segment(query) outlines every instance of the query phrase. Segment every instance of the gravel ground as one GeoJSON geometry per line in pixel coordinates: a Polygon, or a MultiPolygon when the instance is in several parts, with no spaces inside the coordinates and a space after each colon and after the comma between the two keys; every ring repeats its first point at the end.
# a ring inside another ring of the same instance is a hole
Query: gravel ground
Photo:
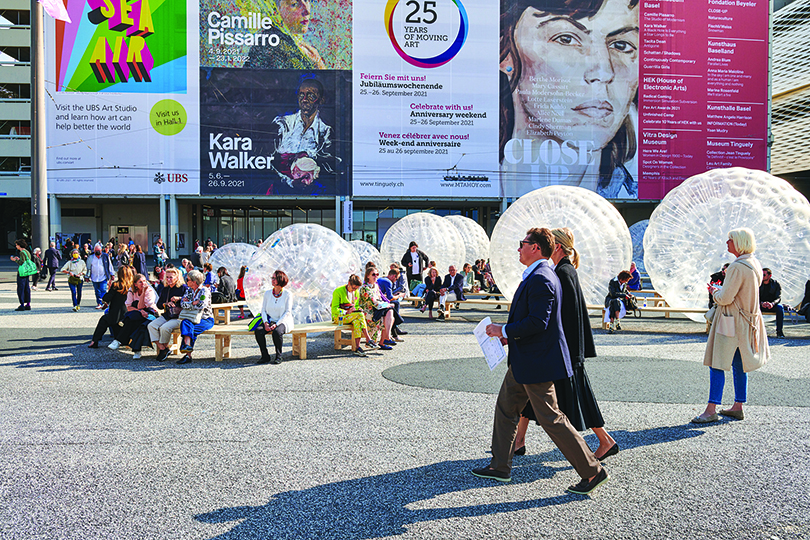
{"type": "MultiPolygon", "coordinates": [[[[587,364],[609,429],[622,451],[606,462],[612,479],[591,497],[573,496],[564,491],[579,478],[539,427],[532,426],[527,437],[528,456],[516,457],[512,483],[502,484],[472,477],[468,470],[487,463],[494,405],[504,368],[488,371],[470,331],[486,314],[503,321],[505,312],[459,310],[449,322],[428,321],[412,309],[405,310],[410,334],[391,352],[374,351],[364,360],[333,349],[330,335],[311,338],[308,360],[291,359],[287,339],[283,364],[255,366],[258,351],[250,336],[234,338],[233,359],[213,362],[213,339],[201,337],[193,364],[156,363],[152,351],[136,362],[129,351],[89,350],[84,346],[100,314],[92,307],[92,288],[85,288],[85,309],[71,313],[68,287],[54,293],[34,292],[32,312],[16,313],[15,284],[4,278],[0,284],[0,343],[8,345],[0,362],[0,537],[7,539],[114,539],[503,538],[606,538],[769,539],[810,538],[810,471],[810,384],[810,325],[786,323],[787,340],[771,338],[772,362],[750,376],[750,398],[745,420],[698,426],[687,421],[703,409],[709,377],[702,361],[705,339],[703,325],[683,319],[646,318],[625,321],[625,331],[612,336],[595,329],[598,357],[587,364]]],[[[729,375],[725,402],[734,399],[729,375]]],[[[595,436],[585,438],[595,448],[595,436]]]]}

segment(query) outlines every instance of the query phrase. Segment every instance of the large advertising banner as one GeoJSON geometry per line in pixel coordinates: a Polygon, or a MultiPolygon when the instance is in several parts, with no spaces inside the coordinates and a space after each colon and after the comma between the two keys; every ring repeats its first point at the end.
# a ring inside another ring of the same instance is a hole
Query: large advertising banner
{"type": "Polygon", "coordinates": [[[767,171],[769,0],[472,0],[191,0],[65,0],[72,23],[50,21],[47,34],[48,146],[49,190],[57,194],[203,194],[215,196],[314,196],[514,198],[546,185],[579,185],[612,200],[659,199],[690,176],[715,168],[740,166],[767,171]]]}
{"type": "Polygon", "coordinates": [[[195,34],[187,31],[189,24],[196,24],[198,13],[195,5],[167,0],[138,0],[134,2],[103,0],[67,0],[66,7],[73,23],[49,20],[46,45],[49,100],[47,109],[48,179],[50,192],[60,194],[193,194],[199,193],[198,123],[198,71],[195,34]]]}
{"type": "Polygon", "coordinates": [[[242,0],[222,1],[203,0],[200,13],[200,149],[201,193],[220,195],[332,196],[350,194],[349,175],[351,168],[351,112],[350,73],[351,63],[351,2],[311,3],[307,0],[242,0]]]}
{"type": "Polygon", "coordinates": [[[641,41],[639,25],[640,7],[636,0],[571,1],[565,2],[546,0],[534,2],[512,1],[502,3],[499,71],[501,86],[499,158],[504,197],[517,197],[531,190],[550,185],[574,185],[592,190],[607,198],[638,198],[638,168],[637,143],[639,60],[641,41]]]}
{"type": "Polygon", "coordinates": [[[496,163],[498,82],[493,70],[497,63],[497,3],[485,0],[355,0],[353,45],[354,151],[353,193],[359,196],[497,197],[500,192],[496,163]]]}
{"type": "Polygon", "coordinates": [[[641,117],[641,166],[640,197],[647,199],[659,199],[690,176],[712,169],[738,166],[767,171],[769,5],[769,0],[669,0],[644,3],[642,22],[644,45],[642,50],[641,117]]]}

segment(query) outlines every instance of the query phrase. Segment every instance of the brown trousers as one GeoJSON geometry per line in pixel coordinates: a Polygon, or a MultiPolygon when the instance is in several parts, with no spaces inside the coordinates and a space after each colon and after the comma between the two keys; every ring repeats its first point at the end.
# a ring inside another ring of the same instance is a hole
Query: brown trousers
{"type": "Polygon", "coordinates": [[[510,367],[507,372],[501,387],[496,404],[492,444],[492,458],[490,467],[496,471],[510,473],[512,465],[513,447],[520,415],[527,402],[531,401],[537,419],[541,426],[582,478],[589,478],[595,475],[601,470],[601,466],[581,436],[573,427],[566,416],[558,408],[553,382],[523,385],[516,381],[510,367]]]}

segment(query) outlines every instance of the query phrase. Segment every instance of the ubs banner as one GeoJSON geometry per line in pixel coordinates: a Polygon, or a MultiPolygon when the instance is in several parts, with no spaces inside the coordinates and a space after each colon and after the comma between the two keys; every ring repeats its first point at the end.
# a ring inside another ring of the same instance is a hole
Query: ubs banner
{"type": "Polygon", "coordinates": [[[49,20],[47,40],[47,151],[49,192],[61,194],[190,194],[199,192],[198,108],[196,36],[187,34],[188,23],[197,19],[197,5],[167,0],[139,0],[135,2],[104,0],[67,0],[66,7],[73,23],[49,20]]]}
{"type": "Polygon", "coordinates": [[[724,166],[767,169],[769,0],[601,0],[396,0],[207,0],[186,4],[164,0],[67,0],[73,24],[53,23],[48,42],[52,101],[49,105],[49,183],[54,193],[201,193],[214,195],[516,197],[545,185],[580,185],[613,199],[659,199],[689,176],[724,166]]]}

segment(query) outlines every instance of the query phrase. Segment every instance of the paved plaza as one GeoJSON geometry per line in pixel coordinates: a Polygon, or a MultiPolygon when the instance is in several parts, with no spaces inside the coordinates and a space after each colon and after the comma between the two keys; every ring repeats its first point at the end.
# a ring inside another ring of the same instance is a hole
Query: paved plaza
{"type": "MultiPolygon", "coordinates": [[[[94,310],[92,286],[85,286],[81,312],[73,313],[64,276],[57,292],[34,291],[31,311],[18,313],[13,275],[6,266],[0,274],[0,456],[0,537],[4,539],[358,539],[589,538],[768,539],[810,538],[810,324],[785,322],[786,339],[778,341],[769,321],[772,362],[751,375],[746,419],[698,426],[687,421],[704,409],[708,388],[708,369],[701,364],[706,340],[704,325],[680,318],[625,319],[623,332],[613,335],[594,330],[599,357],[588,361],[587,368],[610,432],[622,449],[605,463],[612,479],[590,497],[570,495],[564,489],[579,478],[538,425],[529,427],[526,456],[515,458],[512,483],[504,484],[473,477],[469,469],[487,464],[495,400],[505,366],[489,372],[471,332],[487,314],[504,323],[505,311],[460,309],[449,322],[431,321],[411,308],[405,310],[409,335],[392,352],[372,351],[366,359],[333,349],[330,335],[310,338],[308,360],[291,359],[288,337],[282,365],[254,365],[259,353],[252,336],[234,338],[233,358],[215,363],[212,337],[200,337],[193,364],[158,363],[149,348],[138,361],[129,352],[115,351],[85,347],[101,312],[94,310]]],[[[734,398],[729,374],[724,402],[734,398]]],[[[586,440],[595,449],[596,439],[589,431],[586,440]]]]}

